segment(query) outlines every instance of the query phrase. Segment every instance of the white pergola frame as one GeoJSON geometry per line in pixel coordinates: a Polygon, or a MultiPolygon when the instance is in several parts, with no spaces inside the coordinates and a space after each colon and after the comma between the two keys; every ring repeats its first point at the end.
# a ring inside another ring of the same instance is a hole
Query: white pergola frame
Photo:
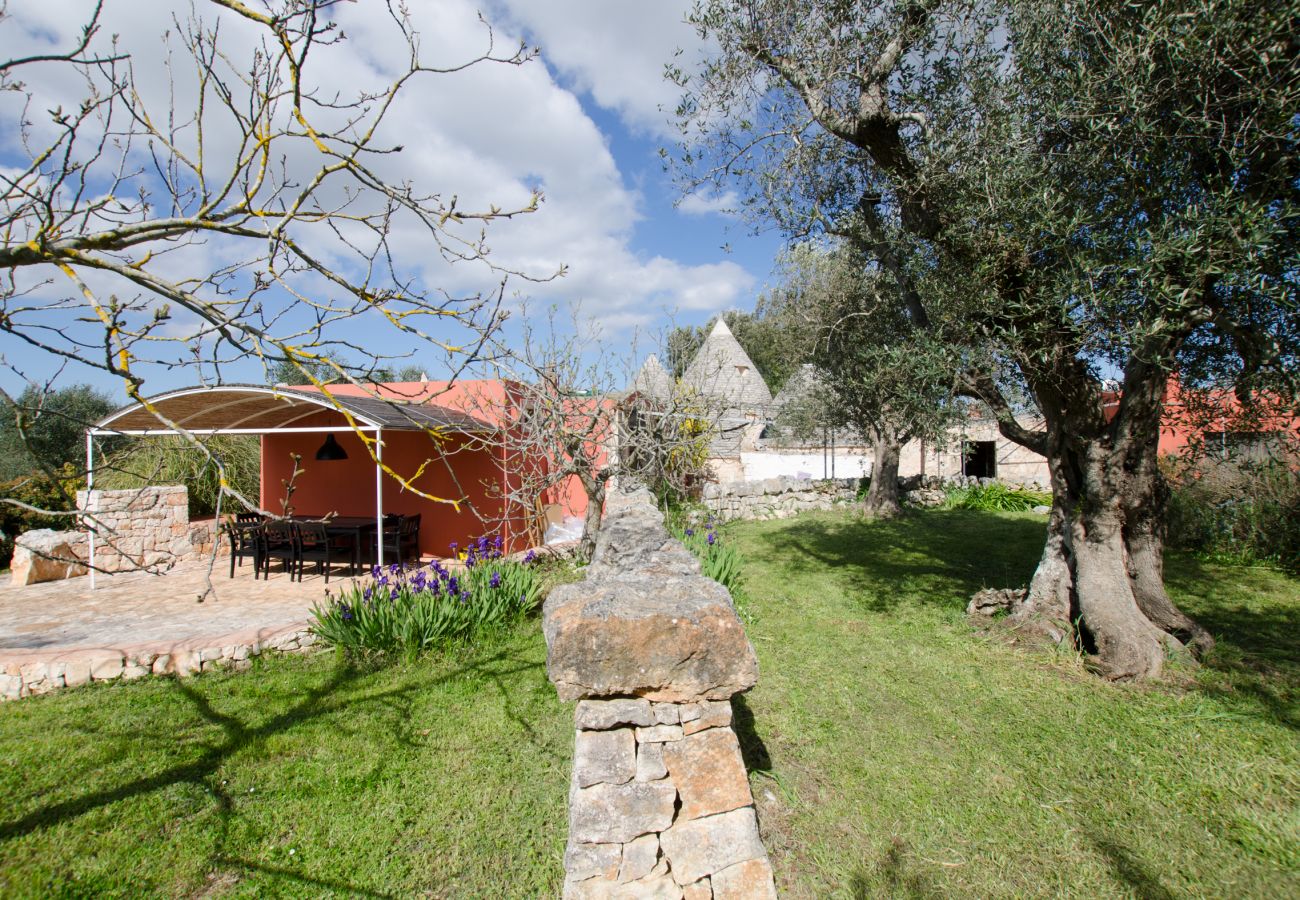
{"type": "MultiPolygon", "coordinates": [[[[142,407],[137,405],[115,412],[86,431],[87,506],[94,487],[94,437],[136,436],[143,437],[177,435],[183,432],[194,435],[239,434],[244,435],[332,433],[347,430],[356,433],[374,433],[376,519],[376,560],[378,565],[383,565],[384,510],[383,505],[383,426],[350,410],[346,413],[358,420],[358,424],[346,425],[248,428],[186,428],[183,420],[177,420],[177,428],[133,428],[115,429],[107,426],[112,421],[142,407]]],[[[238,390],[251,394],[260,393],[312,404],[320,408],[305,412],[289,421],[296,421],[321,411],[340,412],[340,408],[323,397],[306,392],[287,392],[273,388],[238,386],[238,390]]],[[[88,522],[90,589],[96,588],[96,528],[88,522]]],[[[172,392],[164,395],[166,399],[209,392],[213,388],[197,388],[172,392]]],[[[238,420],[236,424],[263,413],[259,412],[238,420]]],[[[207,410],[236,404],[232,401],[207,410]]]]}

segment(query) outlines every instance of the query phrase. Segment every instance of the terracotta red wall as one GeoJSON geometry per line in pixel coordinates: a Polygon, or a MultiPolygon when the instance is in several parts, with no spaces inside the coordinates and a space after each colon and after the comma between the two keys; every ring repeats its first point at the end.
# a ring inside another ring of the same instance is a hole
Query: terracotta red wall
{"type": "MultiPolygon", "coordinates": [[[[459,512],[452,504],[435,502],[407,489],[390,475],[382,477],[384,513],[422,514],[420,544],[423,555],[447,556],[452,540],[464,546],[469,539],[500,530],[513,551],[524,540],[518,522],[503,522],[503,503],[490,489],[504,478],[500,466],[491,451],[464,448],[463,438],[455,437],[444,445],[448,454],[444,459],[431,437],[421,432],[386,431],[383,435],[383,462],[406,479],[413,479],[423,464],[425,469],[413,483],[421,492],[448,499],[463,499],[459,512]]],[[[294,424],[302,426],[336,425],[335,438],[348,454],[348,460],[329,462],[316,461],[314,456],[326,437],[321,433],[263,435],[261,450],[262,467],[261,506],[278,514],[284,494],[283,482],[292,472],[291,452],[300,454],[302,470],[290,501],[296,515],[374,515],[376,511],[375,465],[359,436],[336,413],[325,412],[294,424]]]]}

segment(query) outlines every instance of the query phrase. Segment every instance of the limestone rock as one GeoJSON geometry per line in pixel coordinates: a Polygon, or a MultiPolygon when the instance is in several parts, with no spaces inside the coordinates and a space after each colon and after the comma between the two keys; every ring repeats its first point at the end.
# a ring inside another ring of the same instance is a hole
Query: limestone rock
{"type": "Polygon", "coordinates": [[[659,840],[656,834],[645,834],[623,845],[621,865],[618,870],[618,880],[622,882],[633,881],[649,876],[659,859],[659,840]]]}
{"type": "Polygon", "coordinates": [[[584,730],[603,730],[626,724],[638,726],[648,726],[655,723],[650,703],[643,699],[629,699],[622,698],[609,700],[584,700],[578,703],[575,712],[575,727],[584,730]]]}
{"type": "Polygon", "coordinates": [[[684,734],[689,735],[706,729],[730,725],[732,717],[732,707],[730,702],[726,700],[717,700],[682,706],[682,725],[684,734]]]}
{"type": "Polygon", "coordinates": [[[699,574],[699,562],[681,543],[672,538],[663,522],[663,518],[648,491],[640,490],[625,494],[617,492],[611,494],[589,570],[592,578],[607,573],[622,573],[630,571],[652,571],[662,574],[699,574]]]}
{"type": "Polygon", "coordinates": [[[564,900],[682,900],[682,891],[670,876],[659,875],[637,881],[625,883],[620,883],[613,879],[595,878],[582,881],[566,881],[563,894],[564,900]]]}
{"type": "Polygon", "coordinates": [[[663,754],[664,743],[646,743],[638,746],[637,753],[635,780],[640,781],[655,781],[666,777],[668,773],[663,754]]]}
{"type": "Polygon", "coordinates": [[[687,737],[678,742],[664,745],[664,761],[681,797],[679,820],[699,818],[751,805],[753,801],[746,771],[735,734],[730,728],[712,728],[687,737]]]}
{"type": "Polygon", "coordinates": [[[570,841],[588,843],[624,843],[644,834],[663,831],[672,823],[677,792],[674,786],[666,781],[634,782],[619,785],[599,784],[573,791],[570,804],[570,841]]]}
{"type": "Polygon", "coordinates": [[[703,699],[725,699],[754,685],[757,679],[757,660],[725,588],[704,576],[668,576],[632,573],[617,577],[594,578],[554,588],[545,604],[543,626],[548,647],[547,672],[562,700],[604,696],[633,695],[659,701],[691,701],[703,699]]]}
{"type": "Polygon", "coordinates": [[[584,788],[599,783],[622,784],[632,780],[636,773],[636,742],[630,727],[606,731],[578,731],[576,735],[573,769],[574,779],[578,786],[584,788]]]}
{"type": "Polygon", "coordinates": [[[740,862],[755,859],[766,859],[766,854],[759,836],[755,814],[751,806],[716,815],[697,819],[680,820],[660,835],[661,845],[669,861],[673,876],[679,884],[688,884],[740,862]]]}
{"type": "Polygon", "coordinates": [[[973,616],[986,616],[990,617],[1000,613],[1011,613],[1023,602],[1028,593],[1023,589],[982,589],[973,595],[967,606],[967,614],[973,616]]]}
{"type": "Polygon", "coordinates": [[[713,895],[710,878],[705,878],[683,887],[683,900],[712,900],[713,895]]]}
{"type": "Polygon", "coordinates": [[[11,563],[11,584],[20,586],[64,579],[85,575],[88,571],[85,563],[85,536],[76,532],[56,531],[48,529],[36,529],[22,534],[16,539],[11,563]]]}
{"type": "Polygon", "coordinates": [[[660,724],[675,725],[680,723],[680,704],[670,703],[657,703],[652,705],[652,711],[655,723],[660,724]]]}
{"type": "Polygon", "coordinates": [[[683,736],[683,729],[681,725],[656,725],[649,727],[636,729],[636,739],[638,743],[672,742],[681,740],[683,736]]]}
{"type": "Polygon", "coordinates": [[[715,873],[711,878],[713,897],[719,900],[776,900],[777,895],[775,889],[773,873],[768,858],[749,860],[730,866],[715,873]]]}
{"type": "MultiPolygon", "coordinates": [[[[598,844],[570,842],[565,854],[565,865],[566,877],[578,881],[594,877],[615,878],[618,874],[623,855],[622,846],[618,844],[598,844]]],[[[656,852],[658,846],[656,837],[656,852]]]]}

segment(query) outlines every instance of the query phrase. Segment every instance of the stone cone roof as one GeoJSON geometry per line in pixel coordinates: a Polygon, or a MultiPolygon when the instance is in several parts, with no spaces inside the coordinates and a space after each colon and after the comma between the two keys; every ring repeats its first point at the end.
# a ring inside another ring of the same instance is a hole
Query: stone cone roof
{"type": "Polygon", "coordinates": [[[825,390],[814,364],[810,363],[805,363],[791,376],[773,401],[775,409],[778,412],[792,402],[803,402],[825,390]]]}
{"type": "Polygon", "coordinates": [[[723,400],[727,407],[737,411],[754,412],[767,410],[772,403],[772,395],[756,367],[723,320],[720,317],[683,375],[683,382],[703,395],[723,400]]]}
{"type": "Polygon", "coordinates": [[[672,395],[674,386],[672,377],[659,361],[656,355],[651,354],[645,361],[633,380],[630,392],[642,394],[652,399],[669,399],[672,395]]]}

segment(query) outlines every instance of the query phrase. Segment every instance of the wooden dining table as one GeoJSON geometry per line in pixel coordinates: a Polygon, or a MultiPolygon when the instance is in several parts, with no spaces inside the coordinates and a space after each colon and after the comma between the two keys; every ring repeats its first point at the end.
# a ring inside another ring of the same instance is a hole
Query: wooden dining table
{"type": "Polygon", "coordinates": [[[301,524],[324,524],[328,537],[348,537],[352,542],[352,570],[354,574],[360,572],[363,548],[367,539],[373,543],[377,524],[374,517],[358,516],[322,516],[296,515],[291,517],[292,521],[301,524]]]}

